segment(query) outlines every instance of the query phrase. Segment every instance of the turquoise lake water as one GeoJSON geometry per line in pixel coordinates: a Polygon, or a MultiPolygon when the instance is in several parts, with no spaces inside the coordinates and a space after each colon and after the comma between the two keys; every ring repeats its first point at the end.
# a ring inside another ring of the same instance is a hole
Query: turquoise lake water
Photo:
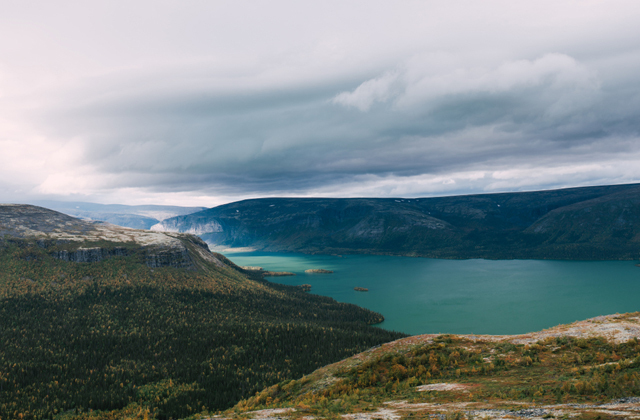
{"type": "Polygon", "coordinates": [[[401,257],[360,255],[335,256],[253,252],[255,253],[225,253],[233,262],[242,266],[259,266],[272,271],[291,271],[298,275],[290,277],[268,277],[270,281],[291,285],[312,284],[311,293],[329,296],[341,302],[353,303],[383,314],[386,320],[379,327],[411,334],[437,333],[514,334],[530,332],[600,315],[640,311],[640,268],[632,261],[587,261],[511,260],[447,260],[401,257]],[[312,268],[332,269],[334,274],[308,274],[303,271],[312,268]],[[368,292],[354,292],[353,287],[369,288],[368,292]]]}

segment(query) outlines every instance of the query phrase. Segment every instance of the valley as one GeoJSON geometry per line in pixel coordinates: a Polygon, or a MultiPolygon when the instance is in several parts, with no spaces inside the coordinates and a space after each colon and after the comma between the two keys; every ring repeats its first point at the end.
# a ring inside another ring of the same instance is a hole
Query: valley
{"type": "Polygon", "coordinates": [[[115,204],[101,204],[85,202],[71,201],[41,200],[34,200],[30,204],[50,209],[74,217],[89,221],[102,221],[121,226],[137,229],[148,229],[152,226],[166,219],[177,216],[185,215],[204,210],[206,209],[202,207],[189,207],[154,205],[138,205],[138,206],[115,204]]]}
{"type": "Polygon", "coordinates": [[[222,0],[120,1],[0,1],[0,420],[640,420],[640,16],[640,0],[452,1],[234,1],[222,0]]]}
{"type": "Polygon", "coordinates": [[[112,420],[119,419],[265,419],[544,418],[640,418],[640,354],[637,300],[639,201],[637,184],[527,193],[417,199],[264,199],[243,201],[165,220],[147,231],[78,219],[38,206],[0,204],[0,419],[112,420]],[[208,247],[261,249],[252,253],[211,252],[208,247]],[[569,325],[572,320],[621,311],[628,314],[601,316],[569,325]],[[556,308],[565,315],[553,318],[556,308]]]}

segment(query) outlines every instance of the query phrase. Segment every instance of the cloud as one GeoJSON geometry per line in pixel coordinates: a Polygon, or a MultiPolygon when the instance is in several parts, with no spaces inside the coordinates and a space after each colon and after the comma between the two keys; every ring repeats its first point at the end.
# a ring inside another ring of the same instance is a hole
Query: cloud
{"type": "Polygon", "coordinates": [[[166,2],[151,8],[144,1],[127,10],[123,4],[91,6],[67,3],[30,13],[15,4],[0,19],[0,53],[4,57],[0,70],[0,190],[18,195],[83,195],[105,201],[201,204],[246,197],[282,195],[423,195],[639,181],[640,175],[633,167],[640,155],[640,75],[640,54],[633,41],[640,36],[635,3],[617,0],[611,5],[543,0],[532,6],[497,0],[482,3],[457,0],[447,3],[410,1],[397,6],[378,2],[315,4],[279,1],[259,6],[249,16],[235,3],[166,2]],[[8,41],[10,33],[25,45],[25,50],[8,41]]]}
{"type": "MultiPolygon", "coordinates": [[[[433,72],[416,64],[414,57],[361,83],[352,90],[342,90],[349,80],[327,80],[313,86],[244,87],[242,77],[228,77],[223,88],[215,77],[203,80],[200,90],[193,90],[170,77],[167,83],[161,79],[146,90],[122,89],[120,80],[97,80],[94,95],[88,95],[85,89],[66,91],[65,106],[39,111],[38,118],[51,145],[58,139],[60,161],[64,161],[68,169],[57,168],[38,185],[36,192],[54,194],[113,191],[136,188],[155,194],[192,191],[194,195],[229,196],[321,193],[326,186],[337,195],[346,194],[346,186],[364,178],[382,183],[379,189],[362,184],[361,193],[397,194],[402,191],[425,194],[476,190],[532,187],[528,170],[523,172],[516,169],[536,167],[541,171],[579,160],[585,165],[638,151],[637,127],[619,102],[626,96],[632,105],[633,91],[614,95],[605,88],[596,71],[566,54],[548,54],[527,60],[518,59],[479,68],[457,66],[433,72]],[[496,172],[514,170],[523,177],[480,182],[460,180],[448,173],[487,171],[496,172]],[[413,186],[408,189],[389,187],[389,180],[405,186],[404,178],[413,186]],[[434,189],[432,179],[445,179],[434,189]]],[[[575,180],[567,173],[550,171],[558,179],[575,180]]],[[[540,186],[556,183],[536,177],[540,186]]]]}
{"type": "Polygon", "coordinates": [[[375,102],[389,102],[397,108],[409,108],[423,106],[433,109],[447,99],[460,101],[468,98],[518,96],[528,100],[538,100],[549,117],[562,117],[585,108],[594,102],[599,90],[600,83],[595,72],[578,63],[575,59],[565,54],[551,53],[532,60],[523,59],[500,63],[493,68],[475,67],[470,62],[468,67],[447,68],[434,72],[430,65],[432,60],[436,60],[441,57],[428,57],[420,59],[413,59],[399,69],[366,81],[352,91],[342,92],[333,98],[333,103],[356,108],[366,113],[375,102]]]}
{"type": "Polygon", "coordinates": [[[376,78],[364,82],[352,92],[342,92],[333,98],[334,103],[357,108],[362,111],[368,111],[375,102],[386,102],[401,93],[397,91],[402,88],[401,78],[397,72],[388,72],[376,78]]]}

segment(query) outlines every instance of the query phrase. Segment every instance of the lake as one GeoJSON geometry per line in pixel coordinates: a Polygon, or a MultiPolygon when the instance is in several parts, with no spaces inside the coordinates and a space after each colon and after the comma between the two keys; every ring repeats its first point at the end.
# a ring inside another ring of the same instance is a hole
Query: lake
{"type": "Polygon", "coordinates": [[[251,252],[247,253],[224,253],[235,263],[242,266],[260,266],[269,271],[291,271],[298,275],[290,277],[267,277],[269,281],[291,285],[312,284],[311,293],[329,296],[341,302],[349,302],[383,314],[386,320],[377,326],[410,334],[438,333],[515,334],[535,331],[600,315],[640,311],[640,269],[634,261],[561,261],[537,260],[445,260],[403,257],[360,255],[338,256],[251,252]],[[306,274],[305,270],[315,268],[333,270],[334,274],[306,274]],[[369,288],[368,292],[355,292],[354,287],[369,288]]]}

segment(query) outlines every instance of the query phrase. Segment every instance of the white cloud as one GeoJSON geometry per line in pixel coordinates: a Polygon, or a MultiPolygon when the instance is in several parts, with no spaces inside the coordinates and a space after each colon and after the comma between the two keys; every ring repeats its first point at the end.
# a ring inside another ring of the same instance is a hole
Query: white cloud
{"type": "Polygon", "coordinates": [[[333,100],[334,103],[357,108],[362,111],[366,111],[370,109],[373,104],[377,102],[386,102],[400,94],[401,84],[399,75],[396,70],[395,72],[388,72],[376,78],[364,82],[352,92],[343,92],[337,95],[333,100]]]}
{"type": "Polygon", "coordinates": [[[492,95],[509,94],[535,97],[545,102],[546,111],[550,116],[559,117],[584,108],[592,104],[600,86],[596,72],[579,63],[573,58],[565,54],[550,53],[532,60],[522,59],[499,63],[494,63],[492,67],[474,66],[472,62],[466,63],[452,62],[451,66],[443,68],[441,63],[432,63],[432,60],[448,59],[439,54],[420,59],[413,58],[394,71],[388,71],[378,77],[365,81],[352,91],[342,92],[333,99],[333,103],[357,108],[363,112],[368,111],[375,102],[389,102],[399,108],[409,108],[420,106],[436,107],[439,100],[462,95],[492,95]]]}

